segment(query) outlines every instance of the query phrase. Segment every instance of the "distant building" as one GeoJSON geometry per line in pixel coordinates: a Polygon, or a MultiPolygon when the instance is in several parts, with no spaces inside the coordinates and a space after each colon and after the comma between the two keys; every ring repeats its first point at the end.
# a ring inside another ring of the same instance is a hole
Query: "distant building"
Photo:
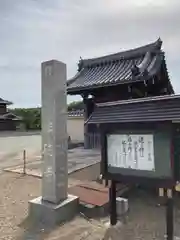
{"type": "Polygon", "coordinates": [[[101,57],[89,59],[80,59],[77,74],[72,79],[68,80],[67,87],[67,93],[71,95],[80,95],[83,97],[84,105],[84,134],[85,148],[92,148],[98,146],[99,142],[98,130],[98,126],[94,125],[88,126],[86,123],[88,119],[91,115],[97,103],[106,103],[106,102],[154,96],[170,95],[175,93],[169,78],[166,64],[164,51],[161,48],[162,42],[159,38],[158,40],[150,44],[137,48],[101,57]]]}
{"type": "Polygon", "coordinates": [[[16,130],[16,128],[18,124],[21,120],[21,118],[16,116],[15,114],[8,112],[7,107],[7,106],[12,104],[13,103],[2,99],[1,97],[0,99],[0,131],[11,131],[16,130]]]}

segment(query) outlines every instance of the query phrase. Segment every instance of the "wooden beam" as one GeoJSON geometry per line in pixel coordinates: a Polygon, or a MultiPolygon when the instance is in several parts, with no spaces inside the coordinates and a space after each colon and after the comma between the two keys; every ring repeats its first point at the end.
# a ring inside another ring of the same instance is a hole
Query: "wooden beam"
{"type": "Polygon", "coordinates": [[[132,87],[132,92],[133,92],[139,96],[140,97],[144,97],[144,93],[139,89],[135,87],[132,87]]]}
{"type": "Polygon", "coordinates": [[[116,182],[112,180],[111,182],[111,186],[109,190],[109,194],[110,208],[110,221],[111,225],[116,225],[117,221],[117,217],[116,202],[116,182]]]}

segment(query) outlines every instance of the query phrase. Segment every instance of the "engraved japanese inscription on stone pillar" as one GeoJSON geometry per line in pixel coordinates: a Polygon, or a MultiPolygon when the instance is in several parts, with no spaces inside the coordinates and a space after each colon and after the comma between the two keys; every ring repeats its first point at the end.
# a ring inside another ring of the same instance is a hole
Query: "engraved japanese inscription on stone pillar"
{"type": "Polygon", "coordinates": [[[66,66],[64,63],[54,60],[42,63],[42,111],[41,115],[42,123],[42,152],[43,168],[42,191],[42,199],[56,204],[62,201],[67,198],[68,177],[67,162],[67,123],[66,100],[66,66]]]}

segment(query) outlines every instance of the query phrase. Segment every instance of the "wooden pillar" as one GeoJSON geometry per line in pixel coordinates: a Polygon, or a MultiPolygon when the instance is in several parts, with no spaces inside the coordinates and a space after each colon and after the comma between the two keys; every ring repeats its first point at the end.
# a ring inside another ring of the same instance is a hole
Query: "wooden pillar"
{"type": "Polygon", "coordinates": [[[129,99],[132,99],[132,86],[130,85],[128,85],[128,94],[129,92],[128,96],[129,94],[129,99]]]}
{"type": "Polygon", "coordinates": [[[112,225],[116,225],[117,221],[117,217],[116,202],[116,183],[115,181],[111,181],[111,186],[109,190],[109,195],[110,211],[110,224],[112,225]]]}
{"type": "Polygon", "coordinates": [[[159,190],[159,195],[161,198],[165,198],[166,200],[166,239],[169,240],[173,240],[174,238],[174,227],[173,210],[173,190],[171,189],[166,189],[166,192],[165,189],[161,188],[159,190]]]}
{"type": "Polygon", "coordinates": [[[167,199],[166,214],[166,224],[167,236],[167,240],[173,240],[174,238],[174,233],[173,235],[174,229],[173,213],[173,202],[172,189],[167,189],[167,199]]]}
{"type": "Polygon", "coordinates": [[[88,98],[88,95],[83,95],[82,98],[83,96],[84,109],[84,148],[87,149],[89,148],[88,133],[88,125],[86,124],[85,123],[87,121],[88,117],[88,100],[87,102],[88,98]]]}

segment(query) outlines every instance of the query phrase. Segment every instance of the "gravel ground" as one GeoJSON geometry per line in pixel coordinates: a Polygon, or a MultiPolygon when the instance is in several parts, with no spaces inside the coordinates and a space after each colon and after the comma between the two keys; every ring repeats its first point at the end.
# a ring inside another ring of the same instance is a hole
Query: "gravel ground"
{"type": "MultiPolygon", "coordinates": [[[[108,218],[88,221],[82,217],[78,216],[70,222],[63,225],[64,226],[59,226],[54,229],[49,229],[44,226],[34,226],[29,223],[27,218],[28,212],[28,200],[36,197],[40,195],[41,187],[41,179],[34,177],[21,175],[13,173],[2,173],[0,177],[0,239],[12,240],[39,240],[43,239],[48,240],[78,240],[82,239],[91,240],[136,240],[160,240],[164,239],[165,229],[165,208],[157,206],[158,200],[155,196],[148,194],[141,190],[136,191],[129,196],[129,200],[130,210],[126,219],[126,223],[121,225],[119,224],[115,227],[107,229],[104,223],[107,222],[108,218]]],[[[180,231],[179,227],[180,221],[180,210],[179,197],[176,197],[175,204],[175,235],[180,237],[180,231]]],[[[75,185],[75,181],[71,179],[70,183],[75,185]]]]}
{"type": "Polygon", "coordinates": [[[26,217],[28,213],[28,201],[38,195],[40,191],[40,183],[41,183],[40,179],[26,176],[25,177],[18,174],[6,173],[0,175],[0,207],[0,239],[16,239],[16,236],[20,236],[24,231],[23,226],[23,222],[26,217]]]}
{"type": "MultiPolygon", "coordinates": [[[[109,236],[113,240],[154,240],[163,240],[167,238],[165,238],[166,230],[166,211],[165,206],[160,206],[159,204],[161,200],[154,194],[147,192],[143,190],[136,190],[136,191],[130,194],[128,198],[129,200],[129,204],[130,210],[124,221],[121,225],[108,229],[105,235],[104,239],[109,240],[109,236]]],[[[175,197],[174,219],[175,227],[174,236],[176,236],[173,240],[180,240],[179,235],[180,237],[180,205],[179,196],[175,197]]]]}
{"type": "MultiPolygon", "coordinates": [[[[41,239],[50,240],[87,239],[93,234],[100,236],[106,230],[104,225],[94,220],[90,222],[78,215],[75,219],[68,223],[55,229],[50,229],[46,226],[34,226],[28,222],[27,215],[28,217],[28,201],[40,195],[41,187],[41,179],[36,177],[28,176],[24,176],[19,174],[11,173],[6,172],[0,175],[0,235],[0,239],[5,240],[25,240],[39,240],[41,239]]],[[[80,181],[76,179],[69,179],[69,186],[76,185],[80,181]]]]}

